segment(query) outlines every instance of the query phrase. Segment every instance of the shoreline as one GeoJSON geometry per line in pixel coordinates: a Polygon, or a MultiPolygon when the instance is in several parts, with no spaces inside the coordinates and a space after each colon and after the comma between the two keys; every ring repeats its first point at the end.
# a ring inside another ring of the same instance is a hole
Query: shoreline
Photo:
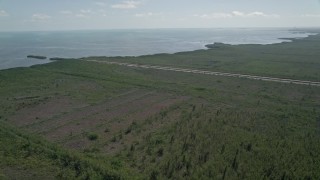
{"type": "MultiPolygon", "coordinates": [[[[227,46],[248,46],[252,45],[263,46],[267,46],[280,44],[287,43],[292,43],[297,40],[301,40],[315,36],[320,35],[320,30],[319,28],[319,33],[311,33],[307,36],[306,37],[288,38],[278,38],[278,40],[288,40],[286,41],[279,42],[267,44],[256,44],[252,43],[244,44],[233,44],[220,42],[216,42],[208,44],[204,44],[203,47],[203,49],[199,49],[188,51],[183,51],[172,53],[159,53],[142,55],[134,56],[89,56],[77,58],[63,58],[58,57],[58,58],[63,59],[69,59],[78,60],[89,58],[130,58],[134,57],[133,58],[145,57],[161,55],[173,55],[183,53],[188,53],[193,52],[206,50],[210,50],[211,48],[206,47],[211,45],[218,44],[219,44],[227,46]]],[[[307,33],[309,32],[304,32],[307,33]]]]}
{"type": "MultiPolygon", "coordinates": [[[[246,46],[251,45],[264,46],[281,44],[286,43],[293,43],[294,41],[309,38],[312,36],[315,36],[320,34],[320,29],[316,28],[312,29],[308,28],[306,29],[286,29],[289,31],[293,31],[292,34],[298,33],[299,34],[306,34],[306,37],[284,38],[277,38],[277,40],[281,40],[281,42],[267,43],[266,44],[260,43],[233,44],[229,43],[219,42],[207,43],[203,44],[201,49],[197,49],[188,51],[181,51],[170,53],[162,53],[146,54],[134,56],[129,55],[127,56],[85,56],[76,58],[70,57],[63,57],[55,56],[49,57],[51,56],[46,56],[48,60],[48,62],[35,63],[35,64],[25,66],[21,66],[9,68],[0,69],[0,71],[13,69],[18,68],[26,68],[39,65],[55,62],[57,60],[61,61],[62,60],[74,59],[79,60],[86,58],[97,58],[95,57],[104,58],[130,58],[135,57],[133,58],[145,57],[161,55],[172,55],[176,54],[192,52],[199,51],[208,50],[212,49],[213,46],[217,44],[225,46],[246,46]]],[[[243,29],[257,29],[255,28],[240,28],[243,29]]],[[[44,56],[39,53],[37,56],[44,56]]],[[[24,59],[28,59],[26,56],[24,59]]],[[[220,29],[222,28],[218,28],[216,29],[220,29]]]]}

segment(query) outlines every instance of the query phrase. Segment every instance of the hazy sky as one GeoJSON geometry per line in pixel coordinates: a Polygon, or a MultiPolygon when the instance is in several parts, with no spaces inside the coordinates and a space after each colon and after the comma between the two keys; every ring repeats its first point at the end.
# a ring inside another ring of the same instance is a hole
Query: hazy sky
{"type": "Polygon", "coordinates": [[[320,0],[123,0],[22,0],[0,0],[0,31],[49,30],[93,29],[109,29],[132,28],[203,28],[228,27],[320,27],[320,0]]]}

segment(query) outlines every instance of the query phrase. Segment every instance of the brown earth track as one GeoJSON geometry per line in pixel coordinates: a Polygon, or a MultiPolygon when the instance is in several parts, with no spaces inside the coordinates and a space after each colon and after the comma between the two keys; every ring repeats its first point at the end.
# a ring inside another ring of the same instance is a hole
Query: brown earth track
{"type": "MultiPolygon", "coordinates": [[[[174,122],[178,120],[179,117],[181,112],[178,110],[174,110],[170,112],[169,111],[165,118],[152,118],[152,116],[148,116],[150,117],[152,121],[151,120],[147,118],[142,122],[141,126],[138,130],[134,130],[128,134],[124,134],[122,139],[117,141],[118,142],[111,142],[102,144],[101,151],[102,153],[109,154],[113,154],[117,153],[126,148],[130,148],[130,146],[141,142],[146,135],[155,132],[160,129],[168,126],[174,122]]],[[[158,114],[154,114],[155,117],[158,114]]]]}
{"type": "Polygon", "coordinates": [[[124,135],[122,139],[116,142],[111,142],[103,144],[101,152],[107,154],[115,154],[123,151],[123,150],[131,148],[131,145],[136,146],[145,143],[144,141],[146,137],[157,132],[162,129],[169,128],[173,123],[178,122],[181,118],[181,107],[187,108],[190,112],[192,110],[192,106],[188,106],[192,103],[198,107],[200,107],[207,102],[203,100],[195,100],[188,97],[179,97],[179,101],[171,105],[179,105],[174,108],[168,108],[166,112],[168,113],[164,116],[162,116],[161,113],[154,114],[153,116],[150,116],[146,119],[140,124],[139,128],[134,130],[130,133],[124,135]]]}
{"type": "MultiPolygon", "coordinates": [[[[121,132],[124,138],[125,132],[130,126],[134,122],[139,124],[146,120],[147,118],[157,114],[162,110],[171,106],[177,103],[184,101],[189,98],[185,97],[165,96],[162,94],[160,94],[161,99],[153,99],[157,101],[150,101],[150,99],[147,99],[148,103],[141,106],[134,112],[126,114],[120,118],[118,116],[117,118],[107,122],[104,122],[107,124],[96,124],[91,127],[87,130],[93,132],[99,136],[99,143],[98,141],[99,146],[104,146],[108,144],[114,136],[120,135],[121,132]],[[104,132],[107,127],[110,132],[104,132]]],[[[86,136],[78,134],[78,136],[74,138],[66,139],[62,143],[66,146],[71,148],[82,149],[88,148],[91,145],[96,143],[89,141],[86,136]]],[[[119,148],[111,148],[116,150],[119,148]]],[[[118,112],[123,112],[123,109],[118,112]]],[[[123,106],[126,108],[128,105],[123,106]]]]}
{"type": "Polygon", "coordinates": [[[128,101],[132,101],[140,97],[145,96],[145,94],[150,92],[142,91],[129,91],[129,92],[119,96],[119,97],[112,99],[110,99],[104,102],[97,105],[93,105],[91,106],[87,105],[84,107],[79,108],[75,108],[71,111],[67,113],[62,113],[58,114],[54,117],[47,119],[45,119],[38,123],[31,124],[30,126],[26,127],[28,130],[33,131],[39,133],[46,133],[50,131],[54,130],[69,123],[72,123],[73,121],[81,119],[88,116],[93,116],[91,115],[96,114],[103,111],[107,111],[108,108],[120,105],[127,102],[128,101]]]}
{"type": "MultiPolygon", "coordinates": [[[[89,132],[94,130],[98,124],[104,124],[111,121],[115,118],[120,118],[137,111],[144,107],[148,107],[152,104],[160,100],[169,96],[168,94],[157,93],[153,93],[149,94],[148,93],[143,96],[138,98],[131,101],[128,101],[122,104],[111,109],[106,110],[107,106],[101,106],[100,108],[94,107],[88,109],[87,113],[81,113],[83,116],[77,121],[73,121],[51,131],[44,134],[51,140],[58,141],[62,141],[71,134],[74,135],[82,134],[85,132],[89,132]]],[[[121,120],[121,124],[118,124],[117,128],[121,128],[126,126],[121,120]]]]}
{"type": "Polygon", "coordinates": [[[138,102],[140,102],[140,99],[151,96],[151,92],[143,93],[137,96],[133,94],[134,98],[121,101],[117,100],[114,100],[120,103],[118,104],[112,104],[115,106],[109,106],[109,102],[93,106],[87,107],[80,111],[77,111],[64,117],[60,118],[58,126],[49,128],[46,132],[42,131],[43,134],[50,139],[57,141],[57,140],[62,141],[64,136],[66,137],[72,132],[73,135],[79,134],[85,131],[89,131],[89,130],[97,125],[97,124],[104,123],[129,112],[132,109],[127,108],[127,104],[131,102],[136,102],[137,104],[133,104],[133,107],[138,107],[138,102]]]}
{"type": "Polygon", "coordinates": [[[22,127],[26,126],[42,121],[42,119],[50,118],[58,114],[70,111],[75,108],[80,108],[85,106],[85,104],[82,104],[78,102],[73,101],[69,98],[67,97],[56,97],[48,100],[47,102],[38,104],[39,105],[28,107],[26,107],[17,111],[14,115],[8,118],[10,123],[11,123],[19,127],[22,127]]]}

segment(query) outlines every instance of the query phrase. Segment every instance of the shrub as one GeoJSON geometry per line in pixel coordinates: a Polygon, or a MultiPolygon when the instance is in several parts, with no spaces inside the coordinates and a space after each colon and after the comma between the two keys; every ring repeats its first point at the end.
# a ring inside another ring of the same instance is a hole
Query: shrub
{"type": "Polygon", "coordinates": [[[113,139],[112,137],[111,142],[116,142],[117,140],[116,136],[113,136],[113,139]]]}
{"type": "Polygon", "coordinates": [[[92,140],[97,140],[98,139],[98,135],[94,133],[89,133],[87,137],[89,138],[87,139],[94,141],[92,140]]]}

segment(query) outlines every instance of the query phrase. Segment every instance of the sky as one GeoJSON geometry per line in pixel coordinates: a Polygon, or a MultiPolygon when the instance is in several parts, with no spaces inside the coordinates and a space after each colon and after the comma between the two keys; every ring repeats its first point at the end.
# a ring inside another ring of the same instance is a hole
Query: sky
{"type": "Polygon", "coordinates": [[[96,29],[124,29],[167,28],[210,28],[233,27],[320,27],[320,0],[0,0],[0,31],[32,31],[55,30],[73,30],[96,29]]]}

